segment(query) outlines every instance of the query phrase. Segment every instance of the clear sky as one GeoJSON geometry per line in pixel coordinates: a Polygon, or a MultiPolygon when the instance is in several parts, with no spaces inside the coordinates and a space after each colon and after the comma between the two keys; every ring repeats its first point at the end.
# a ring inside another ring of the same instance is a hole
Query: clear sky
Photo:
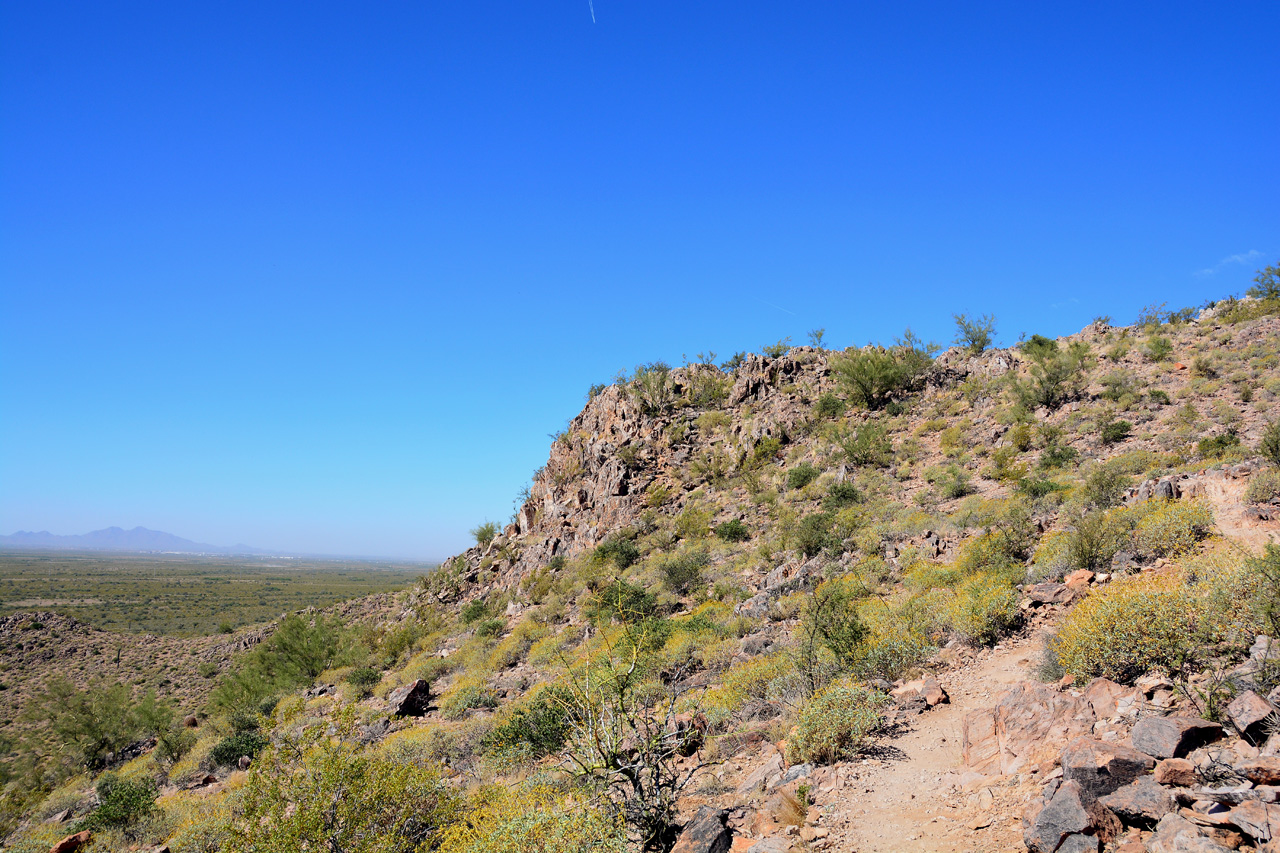
{"type": "Polygon", "coordinates": [[[1070,334],[1101,313],[1126,322],[1150,302],[1178,307],[1245,290],[1255,269],[1280,259],[1280,3],[756,3],[593,0],[548,2],[108,3],[3,0],[0,21],[0,528],[79,533],[109,525],[153,527],[202,541],[316,552],[440,558],[461,549],[478,521],[508,519],[515,493],[546,456],[549,436],[581,408],[587,388],[636,363],[714,349],[723,356],[825,326],[829,346],[892,338],[905,327],[946,342],[953,311],[995,312],[1004,342],[1024,333],[1070,334]]]}

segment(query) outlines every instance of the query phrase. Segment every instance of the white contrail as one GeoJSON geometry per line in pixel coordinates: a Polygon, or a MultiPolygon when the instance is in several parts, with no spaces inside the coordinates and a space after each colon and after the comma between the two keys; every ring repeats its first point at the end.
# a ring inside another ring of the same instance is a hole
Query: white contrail
{"type": "Polygon", "coordinates": [[[593,0],[589,0],[589,7],[593,24],[595,24],[596,20],[594,12],[593,0]]]}

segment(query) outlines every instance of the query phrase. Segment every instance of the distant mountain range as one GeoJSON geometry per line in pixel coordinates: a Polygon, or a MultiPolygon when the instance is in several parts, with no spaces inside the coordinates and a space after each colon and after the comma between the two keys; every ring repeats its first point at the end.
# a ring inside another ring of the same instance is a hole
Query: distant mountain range
{"type": "Polygon", "coordinates": [[[11,535],[0,535],[0,548],[54,549],[59,550],[94,550],[235,554],[270,554],[271,552],[241,544],[228,547],[195,542],[166,532],[151,530],[140,526],[128,531],[114,526],[81,535],[56,535],[46,531],[37,532],[19,531],[11,535]]]}

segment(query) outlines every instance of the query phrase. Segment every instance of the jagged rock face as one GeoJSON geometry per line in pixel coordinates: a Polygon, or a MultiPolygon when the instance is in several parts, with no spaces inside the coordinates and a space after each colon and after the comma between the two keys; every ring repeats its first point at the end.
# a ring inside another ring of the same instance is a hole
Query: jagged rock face
{"type": "Polygon", "coordinates": [[[720,406],[731,420],[723,429],[705,430],[698,426],[699,410],[669,407],[659,411],[648,410],[633,391],[614,384],[597,393],[552,445],[547,463],[535,476],[527,499],[510,525],[486,547],[473,547],[460,556],[468,568],[468,579],[480,589],[509,586],[557,556],[574,557],[594,547],[617,530],[636,524],[645,506],[645,490],[656,481],[671,490],[671,510],[681,507],[688,482],[689,463],[700,454],[719,454],[730,469],[737,468],[759,441],[772,438],[786,444],[810,415],[818,395],[835,388],[826,351],[800,346],[779,358],[750,354],[732,375],[709,366],[678,368],[668,374],[672,389],[677,393],[696,380],[718,379],[726,393],[720,406]]]}

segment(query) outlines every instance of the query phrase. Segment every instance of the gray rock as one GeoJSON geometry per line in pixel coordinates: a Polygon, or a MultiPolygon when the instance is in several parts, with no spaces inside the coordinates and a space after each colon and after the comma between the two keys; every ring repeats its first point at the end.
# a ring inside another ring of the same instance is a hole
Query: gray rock
{"type": "Polygon", "coordinates": [[[430,699],[430,683],[421,678],[392,691],[388,697],[388,712],[394,716],[422,716],[428,711],[430,699]]]}
{"type": "Polygon", "coordinates": [[[1101,840],[1095,836],[1080,834],[1067,836],[1055,853],[1098,853],[1101,849],[1101,840]]]}
{"type": "Polygon", "coordinates": [[[671,853],[727,853],[732,845],[732,834],[726,823],[729,810],[708,806],[701,806],[694,817],[683,829],[671,853]]]}
{"type": "Polygon", "coordinates": [[[1193,750],[1219,739],[1224,734],[1220,726],[1202,719],[1190,717],[1148,717],[1139,721],[1132,730],[1131,739],[1134,748],[1155,758],[1167,758],[1182,757],[1193,750]]]}
{"type": "Polygon", "coordinates": [[[1065,780],[1078,782],[1091,797],[1099,797],[1113,792],[1151,771],[1155,763],[1151,757],[1135,749],[1118,744],[1107,743],[1083,736],[1072,741],[1062,753],[1061,763],[1065,780]]]}
{"type": "Polygon", "coordinates": [[[1069,836],[1080,834],[1100,836],[1113,834],[1117,829],[1115,817],[1097,804],[1077,782],[1067,781],[1062,784],[1044,806],[1034,816],[1024,820],[1023,841],[1032,853],[1055,853],[1069,836]]]}
{"type": "Polygon", "coordinates": [[[1154,825],[1166,814],[1176,811],[1176,803],[1171,793],[1149,776],[1142,776],[1133,782],[1101,798],[1099,802],[1115,814],[1127,824],[1146,827],[1154,825]]]}

